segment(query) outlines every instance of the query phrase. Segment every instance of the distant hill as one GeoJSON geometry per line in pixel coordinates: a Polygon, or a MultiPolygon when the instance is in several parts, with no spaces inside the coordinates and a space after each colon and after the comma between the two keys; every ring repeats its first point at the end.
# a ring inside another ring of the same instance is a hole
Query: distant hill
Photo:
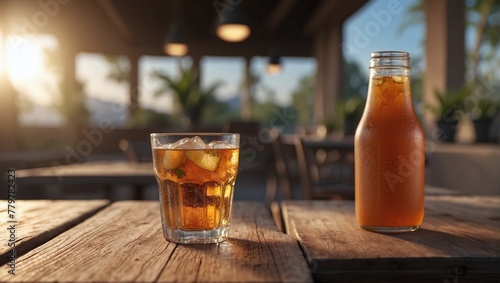
{"type": "Polygon", "coordinates": [[[91,113],[89,121],[91,125],[98,126],[101,121],[111,120],[112,124],[118,127],[124,127],[128,114],[128,110],[126,106],[113,102],[107,101],[94,97],[88,96],[86,99],[86,104],[87,108],[91,113]]]}
{"type": "MultiPolygon", "coordinates": [[[[91,113],[89,123],[93,126],[98,126],[101,121],[111,121],[115,127],[125,127],[128,114],[128,110],[126,106],[117,104],[117,103],[104,100],[91,96],[87,96],[85,103],[86,103],[87,108],[91,113]]],[[[44,126],[52,126],[56,127],[61,125],[64,123],[64,119],[50,106],[44,106],[33,104],[29,111],[22,113],[20,121],[21,125],[44,126]]],[[[231,111],[235,111],[241,108],[242,101],[239,95],[220,102],[227,104],[231,111]]]]}
{"type": "Polygon", "coordinates": [[[231,98],[230,99],[221,101],[221,102],[225,104],[229,107],[231,111],[235,111],[236,110],[241,109],[242,101],[240,95],[236,95],[231,98]]]}
{"type": "Polygon", "coordinates": [[[24,111],[21,113],[19,113],[20,117],[19,121],[20,125],[33,126],[49,126],[56,127],[62,125],[65,120],[57,113],[54,110],[51,106],[47,106],[34,104],[30,106],[29,111],[24,111]]]}

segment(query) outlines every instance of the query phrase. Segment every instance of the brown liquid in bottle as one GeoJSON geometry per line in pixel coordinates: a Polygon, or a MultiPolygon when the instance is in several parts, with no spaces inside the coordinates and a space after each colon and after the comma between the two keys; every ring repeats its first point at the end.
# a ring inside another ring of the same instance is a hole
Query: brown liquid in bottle
{"type": "Polygon", "coordinates": [[[402,52],[378,52],[372,54],[372,60],[368,96],[364,113],[356,132],[355,139],[355,196],[356,214],[359,224],[365,229],[380,232],[395,232],[414,231],[421,225],[424,214],[424,175],[425,141],[423,132],[414,110],[411,95],[409,72],[409,60],[408,53],[402,52]]]}

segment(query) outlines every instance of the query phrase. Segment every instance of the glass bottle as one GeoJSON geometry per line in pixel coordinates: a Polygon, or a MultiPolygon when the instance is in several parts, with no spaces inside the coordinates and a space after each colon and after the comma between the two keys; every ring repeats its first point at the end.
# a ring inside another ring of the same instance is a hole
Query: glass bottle
{"type": "Polygon", "coordinates": [[[355,135],[355,200],[356,216],[359,224],[363,229],[378,232],[404,232],[417,230],[423,221],[424,213],[424,203],[425,141],[423,131],[415,113],[412,100],[410,84],[410,60],[408,52],[390,51],[384,51],[371,53],[369,86],[366,106],[355,135]]]}

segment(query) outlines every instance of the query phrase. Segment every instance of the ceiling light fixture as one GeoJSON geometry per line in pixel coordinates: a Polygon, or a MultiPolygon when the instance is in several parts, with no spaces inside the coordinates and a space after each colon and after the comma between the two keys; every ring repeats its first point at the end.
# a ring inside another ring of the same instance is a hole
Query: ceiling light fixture
{"type": "Polygon", "coordinates": [[[167,55],[176,56],[182,56],[186,55],[188,51],[188,47],[184,40],[179,23],[176,22],[171,24],[169,32],[165,39],[163,49],[164,47],[164,51],[167,55]]]}
{"type": "Polygon", "coordinates": [[[240,42],[246,39],[251,34],[251,30],[249,26],[249,22],[247,17],[242,8],[242,4],[241,1],[238,5],[230,6],[226,11],[222,17],[219,24],[216,29],[216,33],[219,38],[225,41],[232,42],[240,42]]]}
{"type": "Polygon", "coordinates": [[[281,60],[281,56],[280,56],[278,51],[277,50],[273,50],[270,54],[268,63],[266,68],[266,72],[269,74],[276,75],[281,73],[282,69],[281,60]]]}

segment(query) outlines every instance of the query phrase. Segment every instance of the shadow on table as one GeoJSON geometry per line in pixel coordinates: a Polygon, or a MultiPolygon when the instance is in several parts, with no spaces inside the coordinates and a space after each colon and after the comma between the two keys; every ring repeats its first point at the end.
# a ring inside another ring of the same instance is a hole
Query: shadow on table
{"type": "MultiPolygon", "coordinates": [[[[199,245],[183,245],[186,249],[191,250],[202,257],[203,251],[217,251],[217,258],[212,260],[220,261],[221,266],[224,266],[224,261],[232,261],[241,262],[238,273],[248,269],[253,271],[261,269],[264,272],[268,272],[270,263],[267,260],[272,259],[279,273],[276,278],[280,278],[282,282],[309,282],[311,279],[311,273],[304,260],[301,253],[290,252],[299,249],[295,241],[271,240],[266,239],[265,242],[229,237],[227,240],[219,244],[199,245]],[[298,261],[304,261],[304,265],[297,264],[298,261]],[[290,263],[295,268],[289,268],[290,263]]],[[[270,278],[264,275],[263,279],[267,280],[270,278]]],[[[274,232],[282,235],[279,231],[274,232]]]]}
{"type": "Polygon", "coordinates": [[[491,251],[491,247],[485,247],[484,242],[497,242],[500,244],[498,237],[493,237],[477,234],[477,237],[462,235],[453,234],[442,231],[433,230],[424,228],[422,228],[417,231],[411,233],[395,234],[382,234],[388,237],[391,237],[406,241],[418,245],[426,247],[444,254],[460,254],[468,257],[476,255],[483,255],[488,253],[491,251]],[[446,242],[446,246],[442,244],[446,242]]]}
{"type": "MultiPolygon", "coordinates": [[[[433,199],[430,201],[426,201],[425,207],[426,213],[429,208],[433,211],[442,211],[442,207],[456,208],[456,206],[460,206],[460,211],[469,211],[480,210],[481,212],[490,214],[493,216],[500,217],[499,203],[494,197],[499,195],[490,195],[494,198],[488,198],[481,201],[477,201],[477,197],[481,198],[481,196],[467,195],[460,198],[452,197],[437,199],[433,199]],[[435,209],[435,207],[439,207],[441,209],[435,209]]],[[[469,215],[463,214],[459,216],[465,218],[469,215]]]]}

